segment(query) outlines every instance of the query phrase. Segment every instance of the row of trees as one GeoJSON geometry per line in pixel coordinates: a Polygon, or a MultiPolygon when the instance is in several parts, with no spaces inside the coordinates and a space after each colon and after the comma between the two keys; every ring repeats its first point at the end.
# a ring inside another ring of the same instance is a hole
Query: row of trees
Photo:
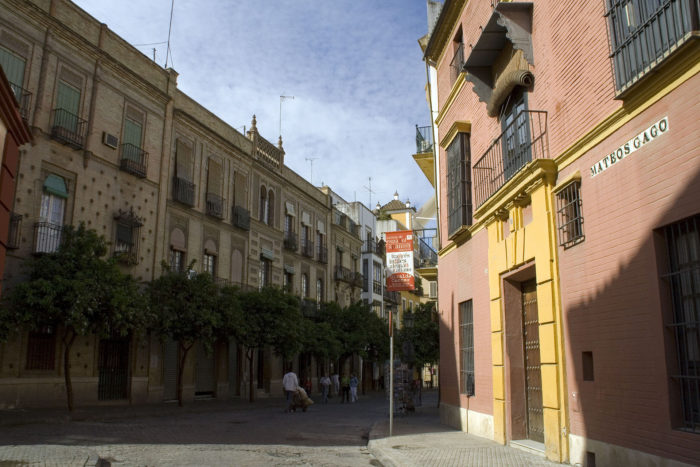
{"type": "Polygon", "coordinates": [[[113,258],[107,258],[108,244],[102,236],[80,224],[77,228],[67,227],[63,233],[61,245],[56,253],[40,255],[27,261],[27,279],[9,291],[0,310],[0,342],[23,331],[49,326],[62,330],[62,352],[68,409],[73,410],[73,394],[70,369],[71,348],[77,336],[95,335],[101,338],[148,333],[175,340],[180,348],[178,399],[182,406],[182,385],[184,364],[190,350],[197,342],[210,350],[218,339],[232,339],[244,349],[249,366],[250,397],[253,398],[253,360],[255,349],[270,347],[286,361],[301,352],[309,353],[319,361],[343,360],[356,353],[371,361],[382,361],[389,356],[388,323],[359,302],[344,309],[332,302],[319,306],[303,306],[299,299],[277,288],[266,288],[261,291],[245,291],[233,286],[218,286],[209,274],[192,275],[169,271],[165,265],[162,276],[147,284],[139,284],[132,276],[122,273],[113,258]]]}

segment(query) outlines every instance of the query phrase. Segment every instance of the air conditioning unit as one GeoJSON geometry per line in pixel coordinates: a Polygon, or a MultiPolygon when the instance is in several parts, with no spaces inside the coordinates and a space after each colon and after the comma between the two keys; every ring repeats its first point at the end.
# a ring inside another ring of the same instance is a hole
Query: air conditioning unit
{"type": "Polygon", "coordinates": [[[114,149],[118,148],[119,141],[118,137],[115,135],[110,134],[105,132],[103,132],[103,136],[102,140],[103,144],[114,149]]]}

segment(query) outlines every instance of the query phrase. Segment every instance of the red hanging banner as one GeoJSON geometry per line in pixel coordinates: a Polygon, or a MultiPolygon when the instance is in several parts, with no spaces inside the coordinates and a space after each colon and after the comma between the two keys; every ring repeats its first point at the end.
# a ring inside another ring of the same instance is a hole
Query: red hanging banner
{"type": "Polygon", "coordinates": [[[387,291],[409,291],[415,289],[415,284],[413,254],[413,231],[397,231],[395,232],[386,232],[387,285],[387,291]]]}

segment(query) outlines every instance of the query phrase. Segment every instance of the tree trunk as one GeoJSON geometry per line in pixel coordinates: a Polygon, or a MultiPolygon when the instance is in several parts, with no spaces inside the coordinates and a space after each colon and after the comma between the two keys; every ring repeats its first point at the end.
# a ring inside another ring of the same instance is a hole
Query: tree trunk
{"type": "Polygon", "coordinates": [[[180,343],[180,360],[178,368],[177,389],[178,406],[181,407],[183,406],[183,387],[184,369],[187,356],[188,352],[192,348],[193,344],[191,344],[188,346],[181,342],[180,343]]]}
{"type": "Polygon", "coordinates": [[[254,368],[253,359],[254,353],[253,349],[249,348],[246,353],[247,358],[249,362],[249,401],[254,403],[255,399],[253,389],[254,389],[253,378],[253,366],[254,368]]]}
{"type": "Polygon", "coordinates": [[[76,337],[76,332],[70,325],[65,331],[63,336],[64,350],[64,374],[66,390],[67,402],[69,412],[72,412],[74,407],[74,397],[70,372],[70,352],[76,337]]]}

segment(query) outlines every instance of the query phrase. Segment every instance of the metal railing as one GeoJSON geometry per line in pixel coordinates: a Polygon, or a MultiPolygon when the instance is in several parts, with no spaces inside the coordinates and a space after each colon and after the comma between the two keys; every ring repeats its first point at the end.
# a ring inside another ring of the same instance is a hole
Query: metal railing
{"type": "Polygon", "coordinates": [[[317,249],[317,258],[320,263],[328,264],[328,248],[325,246],[319,245],[317,249]]]}
{"type": "Polygon", "coordinates": [[[371,253],[375,254],[382,257],[385,253],[385,245],[382,240],[376,241],[378,240],[368,240],[370,239],[364,241],[362,253],[371,253]]]}
{"type": "Polygon", "coordinates": [[[311,240],[307,239],[301,241],[301,254],[306,257],[313,258],[314,254],[314,244],[311,240]]]}
{"type": "Polygon", "coordinates": [[[51,137],[76,149],[81,149],[84,147],[85,139],[86,121],[71,113],[61,108],[57,108],[52,111],[52,120],[51,137]]]}
{"type": "Polygon", "coordinates": [[[547,111],[529,111],[519,112],[514,120],[494,141],[479,160],[474,165],[473,170],[475,201],[476,207],[480,206],[501,188],[505,183],[522,169],[529,162],[536,159],[549,159],[549,154],[547,136],[547,111]]]}
{"type": "Polygon", "coordinates": [[[349,283],[352,283],[354,279],[354,273],[349,269],[343,266],[337,265],[335,269],[335,279],[349,283]]]}
{"type": "Polygon", "coordinates": [[[358,272],[354,272],[353,271],[352,276],[351,284],[356,287],[361,287],[364,280],[364,277],[362,273],[358,272]]]}
{"type": "Polygon", "coordinates": [[[34,228],[34,253],[53,253],[57,251],[61,243],[63,236],[63,226],[58,224],[54,224],[47,222],[36,222],[34,228]]]}
{"type": "Polygon", "coordinates": [[[144,151],[139,147],[129,143],[123,143],[121,146],[121,152],[120,169],[141,178],[145,178],[147,174],[147,167],[148,153],[144,151]]]}
{"type": "Polygon", "coordinates": [[[692,32],[697,31],[700,23],[700,13],[697,0],[667,0],[660,2],[646,2],[639,0],[612,0],[608,2],[609,9],[606,13],[610,25],[611,56],[614,66],[616,87],[618,91],[624,91],[646,74],[662,59],[667,56],[688,40],[692,40],[692,32]]]}
{"type": "Polygon", "coordinates": [[[240,206],[234,206],[232,209],[232,221],[233,225],[244,230],[250,230],[250,212],[246,209],[240,206]]]}
{"type": "Polygon", "coordinates": [[[28,120],[30,104],[31,100],[31,93],[17,84],[11,83],[10,82],[10,86],[13,93],[18,104],[20,115],[26,122],[28,120]]]}
{"type": "Polygon", "coordinates": [[[391,291],[392,292],[389,291],[385,288],[383,292],[383,297],[385,302],[389,302],[394,304],[398,304],[400,301],[400,296],[399,292],[391,291]]]}
{"type": "Polygon", "coordinates": [[[432,267],[437,265],[438,258],[437,253],[423,238],[418,237],[418,250],[419,254],[418,256],[419,260],[418,267],[432,267]]]}
{"type": "Polygon", "coordinates": [[[195,184],[185,179],[176,176],[173,180],[173,199],[188,206],[193,207],[195,203],[194,200],[195,188],[195,184]]]}
{"type": "Polygon", "coordinates": [[[206,193],[206,214],[219,219],[224,219],[225,215],[225,200],[220,196],[216,194],[212,193],[206,193]]]}
{"type": "Polygon", "coordinates": [[[15,249],[19,248],[21,236],[20,237],[21,229],[21,225],[22,217],[20,214],[12,213],[10,215],[10,221],[8,234],[7,249],[15,249]]]}
{"type": "Polygon", "coordinates": [[[433,146],[433,140],[431,128],[432,127],[428,126],[418,127],[416,124],[416,153],[420,154],[424,153],[428,153],[432,152],[433,146]]]}
{"type": "Polygon", "coordinates": [[[450,71],[451,85],[455,85],[454,84],[462,71],[464,63],[464,44],[461,42],[455,51],[454,55],[450,64],[450,71]]]}
{"type": "Polygon", "coordinates": [[[297,234],[292,231],[286,231],[284,235],[284,248],[291,251],[296,251],[298,247],[298,241],[297,234]]]}
{"type": "Polygon", "coordinates": [[[382,283],[379,281],[373,281],[373,293],[379,295],[383,294],[382,293],[382,283]]]}

